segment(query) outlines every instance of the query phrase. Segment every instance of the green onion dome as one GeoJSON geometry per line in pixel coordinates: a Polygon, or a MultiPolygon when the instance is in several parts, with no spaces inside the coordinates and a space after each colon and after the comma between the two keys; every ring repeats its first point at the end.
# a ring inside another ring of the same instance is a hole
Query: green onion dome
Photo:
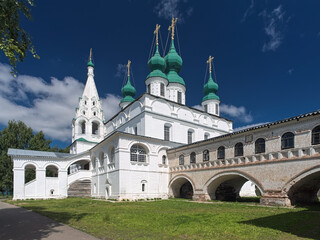
{"type": "Polygon", "coordinates": [[[150,73],[147,77],[147,79],[151,77],[161,77],[166,79],[167,77],[165,73],[164,72],[166,67],[166,63],[164,59],[164,57],[163,59],[159,53],[158,46],[157,44],[156,49],[156,51],[154,55],[148,62],[148,66],[151,72],[150,73]]]}
{"type": "Polygon", "coordinates": [[[94,67],[94,65],[91,59],[90,59],[87,65],[88,66],[94,67]]]}
{"type": "Polygon", "coordinates": [[[136,92],[135,88],[131,85],[130,81],[130,77],[128,75],[128,80],[126,84],[121,90],[123,96],[123,100],[122,98],[121,102],[130,102],[134,101],[134,97],[136,93],[136,92]]]}
{"type": "Polygon", "coordinates": [[[210,72],[208,81],[204,86],[204,90],[205,96],[203,98],[202,102],[206,101],[207,100],[213,99],[220,100],[220,99],[216,94],[218,90],[218,84],[213,81],[211,73],[210,72]]]}
{"type": "Polygon", "coordinates": [[[180,72],[182,65],[183,62],[181,57],[180,57],[176,51],[174,44],[174,40],[172,40],[171,46],[169,51],[167,55],[165,57],[166,66],[166,70],[167,76],[169,83],[179,83],[185,86],[185,82],[184,81],[178,74],[180,72]]]}

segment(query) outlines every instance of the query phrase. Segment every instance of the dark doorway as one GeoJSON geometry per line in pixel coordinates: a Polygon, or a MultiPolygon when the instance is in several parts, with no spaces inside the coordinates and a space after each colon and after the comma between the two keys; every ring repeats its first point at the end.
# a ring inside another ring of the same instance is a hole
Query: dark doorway
{"type": "Polygon", "coordinates": [[[180,189],[180,197],[183,198],[188,199],[192,199],[193,194],[193,190],[192,186],[190,182],[187,182],[183,184],[180,189]]]}

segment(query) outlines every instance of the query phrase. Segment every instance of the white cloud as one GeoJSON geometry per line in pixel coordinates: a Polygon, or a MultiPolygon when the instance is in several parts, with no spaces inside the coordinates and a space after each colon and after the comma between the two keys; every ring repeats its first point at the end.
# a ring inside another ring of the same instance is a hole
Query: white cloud
{"type": "Polygon", "coordinates": [[[249,16],[253,13],[254,5],[254,3],[255,5],[254,0],[251,0],[251,2],[249,6],[246,10],[242,18],[241,22],[245,22],[248,16],[249,16]]]}
{"type": "Polygon", "coordinates": [[[163,18],[169,20],[173,17],[177,17],[179,20],[179,22],[183,22],[185,18],[185,16],[191,16],[193,12],[193,8],[191,7],[187,8],[186,10],[182,10],[181,5],[181,3],[186,3],[189,1],[187,0],[162,0],[155,6],[154,11],[158,16],[158,17],[163,18]]]}
{"type": "Polygon", "coordinates": [[[253,118],[249,112],[248,114],[246,108],[242,106],[238,107],[237,107],[233,105],[221,104],[220,107],[220,113],[236,118],[242,122],[248,123],[253,121],[253,118]]]}
{"type": "Polygon", "coordinates": [[[202,111],[203,111],[203,107],[200,105],[195,105],[191,107],[202,111]]]}
{"type": "Polygon", "coordinates": [[[282,44],[284,37],[283,30],[284,32],[285,23],[289,21],[290,18],[285,19],[285,14],[286,14],[283,10],[282,5],[280,5],[269,13],[266,9],[259,14],[264,18],[265,24],[264,30],[269,40],[265,42],[262,48],[263,53],[264,52],[269,51],[274,51],[282,44]]]}
{"type": "Polygon", "coordinates": [[[116,72],[115,76],[117,77],[121,77],[125,76],[127,69],[126,65],[124,64],[119,64],[118,63],[116,72]]]}
{"type": "MultiPolygon", "coordinates": [[[[10,66],[0,63],[0,107],[1,111],[0,118],[0,123],[6,125],[9,120],[21,120],[36,131],[43,130],[46,135],[54,139],[64,141],[70,141],[71,137],[71,121],[75,115],[75,109],[78,105],[78,99],[82,94],[85,85],[72,77],[66,77],[62,80],[52,77],[48,83],[41,78],[25,75],[20,75],[15,78],[10,74],[10,66]]],[[[103,108],[106,119],[111,117],[118,109],[119,97],[108,93],[102,100],[103,108]]]]}
{"type": "Polygon", "coordinates": [[[102,106],[106,119],[108,119],[115,115],[120,109],[119,105],[121,98],[122,97],[112,94],[106,94],[105,98],[103,98],[101,99],[102,103],[102,106]]]}
{"type": "Polygon", "coordinates": [[[260,123],[252,124],[239,127],[234,129],[234,133],[235,132],[249,128],[254,127],[261,125],[267,124],[270,122],[262,122],[260,123]]]}

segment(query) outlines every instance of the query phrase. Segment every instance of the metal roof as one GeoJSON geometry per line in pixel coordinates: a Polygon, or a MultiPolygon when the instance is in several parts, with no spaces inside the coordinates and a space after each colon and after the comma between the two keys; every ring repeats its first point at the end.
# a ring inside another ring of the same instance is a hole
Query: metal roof
{"type": "Polygon", "coordinates": [[[37,151],[31,150],[15,149],[9,148],[8,151],[8,155],[11,156],[28,156],[39,157],[56,158],[67,158],[73,155],[74,154],[55,152],[37,151]]]}

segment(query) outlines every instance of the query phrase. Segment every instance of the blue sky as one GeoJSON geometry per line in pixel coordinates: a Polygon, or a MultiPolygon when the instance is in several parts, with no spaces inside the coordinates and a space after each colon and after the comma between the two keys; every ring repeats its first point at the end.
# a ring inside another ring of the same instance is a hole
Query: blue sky
{"type": "Polygon", "coordinates": [[[218,94],[221,100],[221,115],[234,121],[234,128],[273,121],[319,109],[319,98],[318,89],[320,77],[319,67],[320,59],[320,0],[299,1],[235,0],[221,1],[163,0],[76,1],[36,1],[36,6],[32,8],[33,22],[22,20],[22,24],[31,36],[41,60],[33,59],[30,54],[18,67],[19,74],[17,78],[10,77],[7,59],[0,53],[0,106],[3,110],[0,116],[0,125],[5,126],[9,119],[23,120],[35,130],[42,130],[60,146],[68,146],[71,140],[71,122],[78,99],[81,95],[86,79],[86,64],[88,60],[89,48],[93,48],[95,68],[95,79],[100,97],[104,102],[104,107],[107,119],[116,112],[123,80],[122,65],[131,59],[135,87],[139,97],[145,90],[145,79],[149,72],[147,65],[155,25],[159,23],[163,44],[167,38],[171,15],[178,16],[178,34],[183,66],[180,73],[187,85],[186,100],[188,106],[195,106],[201,104],[206,66],[206,61],[209,55],[214,56],[214,65],[219,89],[218,94]]]}

